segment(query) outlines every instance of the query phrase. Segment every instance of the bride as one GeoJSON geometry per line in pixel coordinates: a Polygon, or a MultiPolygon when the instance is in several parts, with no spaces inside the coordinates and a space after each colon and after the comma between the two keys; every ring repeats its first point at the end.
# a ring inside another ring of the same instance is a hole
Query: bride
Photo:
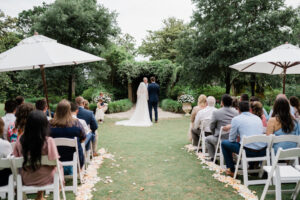
{"type": "Polygon", "coordinates": [[[137,99],[136,108],[133,114],[129,120],[121,121],[116,122],[116,125],[133,126],[147,127],[152,125],[152,123],[150,120],[148,105],[148,92],[146,84],[143,82],[141,82],[138,88],[137,93],[137,99]]]}

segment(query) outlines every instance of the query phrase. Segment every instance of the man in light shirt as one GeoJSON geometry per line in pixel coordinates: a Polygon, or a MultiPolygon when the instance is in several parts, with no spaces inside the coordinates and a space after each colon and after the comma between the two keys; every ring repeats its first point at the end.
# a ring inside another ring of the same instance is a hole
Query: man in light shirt
{"type": "Polygon", "coordinates": [[[8,128],[9,124],[10,124],[14,123],[16,119],[15,115],[17,106],[17,102],[13,100],[9,100],[5,102],[5,108],[4,108],[6,112],[5,116],[2,117],[2,119],[4,122],[3,138],[6,140],[8,140],[7,135],[8,128]]]}
{"type": "Polygon", "coordinates": [[[72,116],[74,119],[78,119],[81,124],[83,127],[85,131],[86,135],[85,144],[85,148],[87,152],[90,148],[90,144],[91,142],[94,138],[94,134],[92,134],[91,130],[87,124],[86,121],[81,119],[77,118],[77,114],[79,110],[77,105],[75,103],[71,103],[71,108],[72,116]]]}
{"type": "MultiPolygon", "coordinates": [[[[216,100],[215,99],[213,96],[209,96],[207,99],[207,107],[197,112],[194,124],[194,126],[192,130],[192,136],[194,143],[195,147],[198,143],[199,137],[201,130],[200,131],[201,122],[204,120],[213,118],[212,117],[212,115],[213,111],[217,110],[215,107],[216,100]]],[[[210,127],[206,127],[205,132],[207,135],[211,134],[211,132],[210,127]]]]}
{"type": "MultiPolygon", "coordinates": [[[[235,169],[235,165],[234,165],[232,153],[239,153],[240,147],[240,143],[243,137],[248,136],[262,135],[264,134],[262,121],[259,117],[251,113],[250,114],[249,101],[243,101],[239,103],[239,110],[240,114],[232,119],[231,123],[231,127],[228,140],[224,140],[221,144],[222,150],[226,164],[228,170],[226,171],[227,175],[233,176],[235,169]],[[240,140],[237,140],[239,136],[240,140]]],[[[256,142],[249,144],[245,145],[244,148],[246,152],[247,157],[258,157],[266,155],[266,143],[256,142]]]]}

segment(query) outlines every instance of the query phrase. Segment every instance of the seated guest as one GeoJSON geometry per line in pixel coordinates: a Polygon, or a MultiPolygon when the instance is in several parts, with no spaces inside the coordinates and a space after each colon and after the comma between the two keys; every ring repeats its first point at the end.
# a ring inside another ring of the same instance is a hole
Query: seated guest
{"type": "Polygon", "coordinates": [[[28,115],[34,110],[34,106],[32,104],[28,103],[23,103],[25,104],[21,104],[18,108],[15,115],[16,115],[16,121],[10,124],[8,127],[7,135],[9,143],[10,142],[16,142],[18,138],[22,135],[25,129],[25,125],[27,120],[28,115]]]}
{"type": "MultiPolygon", "coordinates": [[[[222,96],[221,106],[224,106],[218,110],[214,111],[212,114],[212,118],[210,126],[210,129],[212,133],[213,134],[207,137],[206,137],[205,141],[208,152],[211,159],[211,161],[214,157],[216,147],[218,139],[221,126],[225,126],[231,123],[232,118],[238,115],[238,111],[231,107],[232,103],[232,99],[230,95],[226,94],[222,96]]],[[[222,140],[227,139],[228,139],[228,134],[224,134],[221,138],[222,140]]]]}
{"type": "MultiPolygon", "coordinates": [[[[294,107],[291,106],[289,101],[288,101],[290,106],[290,112],[293,118],[295,118],[295,114],[296,110],[295,111],[294,107]]],[[[289,99],[287,98],[285,94],[278,94],[275,101],[279,98],[283,98],[287,100],[289,99]]],[[[271,109],[269,115],[269,117],[272,117],[273,111],[273,109],[271,109]]]]}
{"type": "MultiPolygon", "coordinates": [[[[78,119],[74,119],[72,116],[71,111],[71,106],[69,102],[69,101],[65,100],[60,101],[57,106],[54,118],[50,121],[50,136],[54,138],[73,138],[77,137],[78,143],[78,149],[80,165],[82,167],[84,164],[84,157],[83,150],[81,144],[84,141],[86,137],[85,131],[78,119]]],[[[68,161],[73,160],[73,156],[75,149],[70,147],[58,146],[58,151],[60,156],[60,160],[63,161],[68,161]]],[[[72,168],[68,166],[64,167],[65,173],[69,175],[70,174],[72,174],[72,168]]]]}
{"type": "Polygon", "coordinates": [[[203,109],[207,106],[207,97],[205,95],[201,94],[198,98],[198,101],[197,106],[194,107],[191,114],[191,122],[194,123],[195,119],[196,116],[199,111],[203,109]]]}
{"type": "MultiPolygon", "coordinates": [[[[4,127],[4,122],[0,117],[0,158],[7,158],[12,152],[12,147],[10,143],[6,140],[2,139],[4,127]]],[[[0,187],[2,186],[6,186],[8,184],[8,180],[11,173],[11,171],[8,167],[7,169],[0,169],[0,187]]]]}
{"type": "Polygon", "coordinates": [[[255,102],[251,102],[250,105],[250,112],[255,115],[259,117],[262,121],[263,125],[263,127],[267,127],[267,121],[265,116],[263,112],[263,108],[261,103],[258,101],[253,101],[255,102]]]}
{"type": "MultiPolygon", "coordinates": [[[[24,133],[17,142],[15,146],[13,154],[17,157],[24,157],[23,167],[21,171],[22,180],[24,185],[31,186],[42,186],[52,184],[54,180],[54,175],[56,171],[56,167],[48,166],[41,166],[40,162],[43,155],[47,155],[49,160],[55,160],[59,158],[59,155],[53,138],[48,137],[49,131],[49,126],[48,121],[45,115],[42,111],[36,110],[30,113],[27,120],[24,133]]],[[[39,191],[36,199],[43,199],[43,191],[39,191]]]]}
{"type": "MultiPolygon", "coordinates": [[[[242,138],[246,136],[262,135],[264,134],[263,129],[263,125],[261,119],[257,116],[249,112],[250,111],[249,106],[249,101],[243,101],[239,103],[239,110],[240,114],[232,119],[231,123],[231,127],[229,135],[229,139],[222,141],[221,146],[224,157],[228,170],[226,171],[227,175],[233,176],[235,169],[233,158],[233,153],[239,153],[240,147],[240,141],[242,141],[242,138]],[[239,137],[239,142],[238,140],[239,137]]],[[[245,145],[244,150],[245,148],[247,157],[254,157],[265,156],[266,152],[266,143],[253,143],[245,145]]]]}
{"type": "Polygon", "coordinates": [[[195,118],[198,112],[199,111],[203,109],[207,106],[206,97],[205,95],[201,94],[198,98],[197,106],[194,106],[191,113],[191,120],[190,127],[188,133],[188,137],[191,142],[192,140],[192,128],[193,130],[195,118]]]}
{"type": "MultiPolygon", "coordinates": [[[[253,102],[257,101],[260,102],[259,98],[255,97],[257,96],[252,96],[250,99],[250,103],[253,102]]],[[[262,107],[264,116],[265,116],[266,120],[270,119],[269,118],[269,116],[267,112],[264,107],[262,107]]]]}
{"type": "Polygon", "coordinates": [[[238,109],[238,107],[239,101],[237,97],[232,97],[232,108],[236,109],[237,111],[238,109]]]}
{"type": "Polygon", "coordinates": [[[77,118],[78,108],[78,106],[74,103],[72,101],[71,106],[71,110],[72,116],[74,119],[78,119],[84,129],[86,134],[85,145],[85,149],[88,151],[90,148],[90,144],[93,139],[94,135],[92,133],[90,129],[84,120],[80,119],[77,118]]]}
{"type": "Polygon", "coordinates": [[[98,125],[94,115],[93,112],[88,110],[84,109],[84,101],[83,97],[80,96],[76,98],[75,101],[77,105],[79,110],[77,114],[77,118],[85,120],[87,124],[90,128],[92,132],[94,135],[94,140],[92,141],[93,151],[94,156],[98,156],[97,149],[97,139],[98,141],[97,135],[97,131],[98,125]]]}
{"type": "Polygon", "coordinates": [[[293,96],[289,99],[290,104],[295,111],[295,118],[299,120],[300,118],[300,108],[299,99],[297,97],[293,96]]]}
{"type": "Polygon", "coordinates": [[[249,101],[249,95],[245,93],[243,94],[242,94],[240,98],[240,102],[243,101],[249,101]]]}
{"type": "Polygon", "coordinates": [[[47,103],[45,99],[41,99],[41,100],[36,101],[35,106],[37,110],[41,110],[46,115],[48,120],[52,119],[47,115],[47,112],[48,108],[47,103]]]}
{"type": "Polygon", "coordinates": [[[84,100],[84,109],[89,110],[89,104],[88,100],[84,100]]]}
{"type": "Polygon", "coordinates": [[[20,96],[17,96],[15,100],[16,100],[17,104],[17,106],[19,106],[23,104],[24,104],[25,100],[24,97],[20,96]]]}
{"type": "Polygon", "coordinates": [[[107,107],[103,101],[103,99],[99,98],[98,101],[97,106],[96,113],[95,117],[97,121],[102,122],[104,121],[105,111],[106,113],[107,107]]]}
{"type": "MultiPolygon", "coordinates": [[[[288,100],[285,98],[277,98],[274,104],[273,108],[273,112],[271,117],[268,122],[266,134],[268,135],[273,134],[276,136],[291,134],[294,135],[299,135],[300,133],[299,127],[299,123],[295,120],[294,119],[290,112],[290,106],[288,100]]],[[[281,142],[273,145],[275,146],[273,146],[275,152],[275,154],[280,146],[283,149],[293,148],[297,146],[297,144],[293,142],[281,142]]]]}
{"type": "Polygon", "coordinates": [[[9,100],[5,102],[5,106],[4,108],[6,113],[5,116],[2,117],[2,119],[4,122],[4,128],[2,137],[6,140],[8,140],[7,136],[8,126],[13,123],[14,123],[16,119],[15,115],[17,106],[17,102],[12,100],[9,100]]]}
{"type": "MultiPolygon", "coordinates": [[[[201,110],[197,113],[196,117],[192,131],[193,145],[196,146],[197,146],[199,139],[199,137],[201,130],[200,131],[201,125],[201,121],[207,119],[211,119],[212,115],[212,113],[216,110],[215,105],[216,101],[214,97],[210,96],[207,99],[207,107],[201,110]]],[[[206,135],[210,135],[211,133],[211,131],[209,127],[206,127],[205,132],[206,135]]]]}

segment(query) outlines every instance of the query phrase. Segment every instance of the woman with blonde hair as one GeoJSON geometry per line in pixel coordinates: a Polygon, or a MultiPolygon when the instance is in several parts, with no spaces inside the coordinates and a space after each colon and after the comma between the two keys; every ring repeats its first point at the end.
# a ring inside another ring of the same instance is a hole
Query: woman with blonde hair
{"type": "MultiPolygon", "coordinates": [[[[81,144],[86,138],[86,134],[84,129],[78,119],[72,117],[71,108],[70,102],[64,99],[57,104],[57,106],[54,118],[50,121],[50,136],[54,138],[73,138],[77,137],[78,141],[78,146],[80,166],[82,167],[84,163],[84,157],[83,150],[81,144]]],[[[60,157],[61,155],[60,160],[63,161],[69,161],[73,160],[74,148],[68,147],[58,146],[60,147],[57,147],[60,157]]],[[[73,172],[72,168],[68,166],[69,167],[64,167],[64,171],[66,175],[69,175],[73,173],[73,172]]]]}
{"type": "Polygon", "coordinates": [[[203,109],[207,107],[207,97],[203,94],[202,94],[198,97],[198,101],[197,106],[194,107],[191,114],[191,119],[190,128],[188,134],[189,140],[192,141],[192,135],[191,131],[194,126],[194,124],[195,118],[198,112],[203,109]]]}

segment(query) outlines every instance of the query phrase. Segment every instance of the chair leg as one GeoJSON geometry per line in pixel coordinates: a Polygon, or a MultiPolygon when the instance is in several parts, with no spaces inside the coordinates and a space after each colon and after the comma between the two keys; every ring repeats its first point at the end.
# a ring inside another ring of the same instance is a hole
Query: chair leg
{"type": "Polygon", "coordinates": [[[291,199],[296,200],[297,197],[299,193],[300,187],[300,181],[298,181],[297,186],[296,184],[295,191],[293,193],[291,197],[291,199]]]}
{"type": "Polygon", "coordinates": [[[8,184],[9,182],[8,186],[9,184],[8,193],[8,200],[14,200],[14,188],[13,175],[10,175],[9,177],[9,181],[8,184]]]}
{"type": "Polygon", "coordinates": [[[279,167],[276,168],[275,177],[276,177],[274,181],[275,183],[276,196],[276,200],[280,200],[282,199],[281,194],[281,185],[280,174],[279,167]]]}
{"type": "MultiPolygon", "coordinates": [[[[246,157],[243,156],[242,162],[242,166],[243,174],[244,185],[248,187],[248,163],[246,157]]],[[[237,168],[236,170],[238,170],[237,168]]],[[[244,156],[244,153],[243,154],[244,156]]],[[[238,166],[237,167],[238,169],[238,166]]]]}
{"type": "Polygon", "coordinates": [[[23,200],[22,184],[21,176],[19,175],[17,175],[17,199],[19,200],[23,200]]]}
{"type": "Polygon", "coordinates": [[[59,188],[59,178],[57,172],[54,177],[54,183],[53,196],[53,200],[58,200],[60,199],[59,188]]]}
{"type": "Polygon", "coordinates": [[[78,173],[77,164],[74,164],[73,167],[73,193],[76,194],[77,192],[78,178],[78,173]]]}
{"type": "Polygon", "coordinates": [[[201,135],[200,133],[199,138],[197,148],[197,154],[199,152],[201,139],[201,135]]]}

